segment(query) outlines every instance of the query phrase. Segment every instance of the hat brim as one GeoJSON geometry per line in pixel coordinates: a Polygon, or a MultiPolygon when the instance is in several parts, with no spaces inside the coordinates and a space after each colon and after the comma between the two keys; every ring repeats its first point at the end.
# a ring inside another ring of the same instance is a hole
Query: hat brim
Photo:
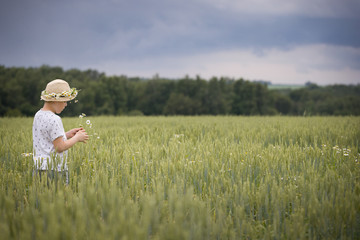
{"type": "Polygon", "coordinates": [[[41,100],[43,100],[47,102],[59,102],[70,101],[74,99],[76,98],[74,97],[64,97],[54,98],[56,97],[50,98],[46,98],[43,96],[41,96],[41,100]]]}

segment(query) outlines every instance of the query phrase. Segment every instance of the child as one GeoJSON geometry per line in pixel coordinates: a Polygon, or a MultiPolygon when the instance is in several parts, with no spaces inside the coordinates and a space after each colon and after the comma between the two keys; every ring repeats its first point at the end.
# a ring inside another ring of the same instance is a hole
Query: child
{"type": "Polygon", "coordinates": [[[77,95],[77,90],[74,88],[70,89],[69,85],[65,80],[57,79],[48,83],[45,90],[41,94],[41,99],[45,101],[43,108],[36,113],[34,118],[32,131],[33,133],[33,145],[35,169],[39,171],[41,176],[41,172],[52,169],[52,173],[57,172],[62,172],[63,169],[66,174],[66,183],[68,183],[67,165],[66,164],[67,150],[73,146],[77,142],[85,142],[90,138],[83,128],[76,128],[66,132],[64,130],[61,118],[55,114],[60,114],[67,105],[67,101],[74,99],[77,95]]]}

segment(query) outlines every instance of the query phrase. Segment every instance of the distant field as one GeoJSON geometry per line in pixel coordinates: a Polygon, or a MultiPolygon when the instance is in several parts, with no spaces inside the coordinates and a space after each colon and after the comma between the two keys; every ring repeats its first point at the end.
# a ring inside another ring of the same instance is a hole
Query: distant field
{"type": "Polygon", "coordinates": [[[66,129],[84,125],[93,137],[88,143],[75,145],[69,152],[70,183],[67,187],[58,179],[45,178],[41,181],[33,175],[33,160],[24,154],[32,151],[31,132],[32,118],[0,118],[0,239],[360,239],[360,117],[93,117],[82,118],[64,118],[63,122],[66,129]],[[85,120],[91,120],[92,128],[86,124],[85,120]]]}
{"type": "Polygon", "coordinates": [[[293,90],[303,88],[306,86],[302,85],[294,85],[278,84],[270,84],[272,85],[268,85],[268,89],[274,90],[279,89],[279,90],[288,89],[293,90]]]}

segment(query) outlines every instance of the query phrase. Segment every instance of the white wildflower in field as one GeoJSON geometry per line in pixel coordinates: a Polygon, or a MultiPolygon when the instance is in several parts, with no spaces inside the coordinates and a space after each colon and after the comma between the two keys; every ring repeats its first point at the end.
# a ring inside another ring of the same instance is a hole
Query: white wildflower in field
{"type": "Polygon", "coordinates": [[[350,152],[351,154],[351,149],[343,148],[343,155],[345,156],[349,156],[350,152]]]}
{"type": "MultiPolygon", "coordinates": [[[[88,127],[89,128],[85,130],[88,132],[89,136],[97,136],[96,139],[100,139],[101,138],[97,135],[99,134],[95,132],[92,127],[93,125],[90,120],[86,120],[85,123],[88,127]]],[[[83,114],[79,115],[80,121],[81,122],[77,125],[80,127],[84,127],[83,123],[82,125],[83,118],[87,116],[85,113],[81,113],[83,114]]]]}
{"type": "Polygon", "coordinates": [[[22,153],[21,155],[24,157],[28,157],[34,155],[31,153],[22,153]]]}

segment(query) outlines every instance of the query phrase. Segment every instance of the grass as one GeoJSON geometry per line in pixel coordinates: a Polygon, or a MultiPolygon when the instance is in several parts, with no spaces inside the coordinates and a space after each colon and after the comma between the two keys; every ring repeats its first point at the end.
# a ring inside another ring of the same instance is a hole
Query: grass
{"type": "MultiPolygon", "coordinates": [[[[61,180],[33,177],[33,158],[20,155],[32,151],[31,118],[0,118],[1,147],[0,154],[0,239],[205,239],[360,239],[360,158],[359,154],[360,124],[359,117],[86,117],[94,126],[87,131],[94,136],[96,131],[100,138],[93,137],[87,144],[77,144],[69,152],[70,184],[66,186],[61,180]]],[[[66,130],[78,126],[79,118],[63,118],[66,130]]]]}

